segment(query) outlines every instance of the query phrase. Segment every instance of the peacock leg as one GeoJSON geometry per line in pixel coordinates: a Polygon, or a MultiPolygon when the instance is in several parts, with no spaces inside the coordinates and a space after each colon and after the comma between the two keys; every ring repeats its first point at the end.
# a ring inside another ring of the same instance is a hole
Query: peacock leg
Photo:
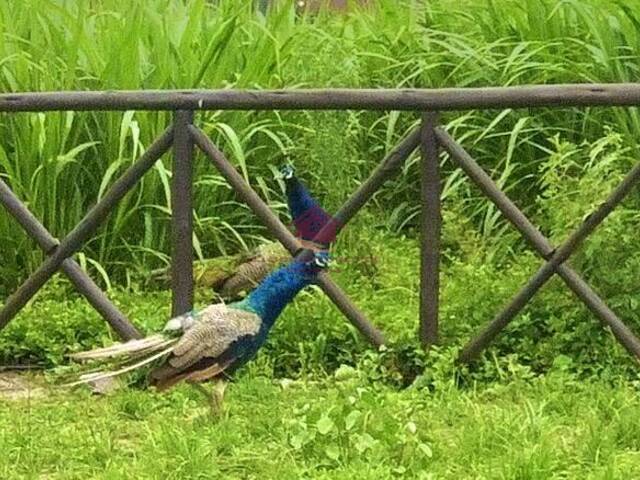
{"type": "Polygon", "coordinates": [[[227,385],[227,382],[223,380],[219,380],[214,384],[213,394],[212,405],[215,405],[215,409],[218,415],[219,414],[223,413],[224,409],[223,403],[225,390],[227,385]]]}
{"type": "Polygon", "coordinates": [[[217,405],[214,397],[202,384],[193,382],[194,383],[190,383],[194,388],[204,396],[209,404],[212,411],[215,416],[217,409],[217,405]]]}

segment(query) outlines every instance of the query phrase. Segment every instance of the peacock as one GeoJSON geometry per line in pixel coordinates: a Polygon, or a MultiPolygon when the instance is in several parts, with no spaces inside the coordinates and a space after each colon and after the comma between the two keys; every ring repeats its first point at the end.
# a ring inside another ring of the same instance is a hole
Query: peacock
{"type": "MultiPolygon", "coordinates": [[[[291,256],[279,242],[266,242],[250,252],[218,257],[194,262],[194,278],[196,287],[211,289],[223,300],[235,300],[241,297],[265,278],[270,271],[286,263],[291,256]]],[[[295,229],[296,235],[304,246],[316,249],[326,249],[335,237],[336,230],[332,228],[324,231],[322,238],[316,236],[327,223],[334,225],[331,217],[313,197],[305,185],[296,177],[294,168],[290,165],[285,165],[280,168],[280,173],[284,181],[287,204],[295,229]]],[[[170,277],[170,270],[166,268],[152,272],[149,278],[151,282],[168,284],[170,277]]]]}
{"type": "Polygon", "coordinates": [[[110,369],[81,375],[80,380],[69,385],[94,382],[119,375],[156,362],[161,362],[148,373],[149,384],[161,391],[166,390],[183,381],[194,385],[209,398],[213,412],[219,413],[222,409],[223,397],[227,381],[236,370],[252,359],[264,344],[269,333],[279,315],[300,290],[314,282],[317,274],[329,265],[328,251],[303,249],[287,264],[271,273],[243,300],[228,304],[220,303],[187,313],[169,320],[162,333],[102,348],[70,355],[72,359],[79,361],[106,361],[110,369]],[[211,396],[201,384],[210,381],[216,382],[211,396]]]}

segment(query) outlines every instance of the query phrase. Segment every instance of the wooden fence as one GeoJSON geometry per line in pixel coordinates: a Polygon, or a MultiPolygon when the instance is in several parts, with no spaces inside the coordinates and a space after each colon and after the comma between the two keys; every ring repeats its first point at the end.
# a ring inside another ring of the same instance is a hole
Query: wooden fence
{"type": "MultiPolygon", "coordinates": [[[[490,108],[595,106],[640,106],[640,84],[580,84],[495,88],[410,90],[298,90],[262,91],[218,90],[66,92],[0,94],[0,112],[157,110],[174,111],[174,121],[136,162],[115,181],[101,199],[66,237],[59,241],[48,232],[4,182],[0,179],[0,202],[47,255],[40,267],[8,298],[0,312],[1,330],[57,271],[61,270],[123,339],[137,338],[141,334],[113,304],[72,258],[97,229],[117,203],[166,152],[173,150],[172,201],[172,314],[177,315],[190,310],[193,302],[192,195],[194,148],[200,149],[238,195],[293,256],[301,250],[300,243],[237,171],[225,156],[194,123],[194,112],[201,110],[249,110],[348,109],[417,111],[423,115],[421,125],[404,138],[380,163],[334,215],[334,224],[326,225],[317,236],[322,237],[328,228],[338,230],[344,227],[386,181],[398,172],[411,153],[419,147],[422,155],[421,182],[421,202],[422,206],[419,338],[426,347],[438,342],[439,278],[441,215],[440,153],[441,149],[497,207],[543,259],[543,265],[485,328],[463,348],[459,360],[471,362],[521,310],[544,284],[556,273],[634,357],[640,358],[640,341],[568,263],[569,257],[625,197],[640,179],[640,161],[609,196],[560,246],[553,246],[474,160],[438,123],[438,111],[490,108]]],[[[350,322],[376,347],[386,342],[381,333],[324,271],[316,282],[350,322]]]]}

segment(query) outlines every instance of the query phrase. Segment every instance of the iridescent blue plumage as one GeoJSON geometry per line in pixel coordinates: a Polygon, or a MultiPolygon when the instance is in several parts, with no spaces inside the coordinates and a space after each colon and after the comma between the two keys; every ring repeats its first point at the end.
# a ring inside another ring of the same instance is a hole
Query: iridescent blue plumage
{"type": "MultiPolygon", "coordinates": [[[[229,308],[248,311],[255,314],[260,318],[259,330],[254,335],[245,335],[238,331],[238,337],[223,354],[226,357],[234,358],[232,362],[224,372],[228,374],[236,370],[254,357],[257,352],[264,344],[270,331],[276,320],[285,308],[303,288],[311,284],[322,267],[314,261],[309,262],[309,255],[292,261],[285,266],[275,271],[265,278],[262,283],[243,300],[229,305],[229,308]]],[[[319,252],[310,258],[327,257],[326,252],[319,252]]]]}
{"type": "Polygon", "coordinates": [[[294,219],[298,218],[308,210],[319,206],[317,201],[312,196],[306,187],[295,175],[293,168],[289,166],[286,166],[282,168],[283,177],[285,181],[287,200],[290,213],[294,219]]]}
{"type": "Polygon", "coordinates": [[[287,304],[291,302],[299,291],[314,281],[316,273],[321,269],[313,262],[307,262],[297,259],[275,271],[266,277],[257,288],[252,291],[245,299],[229,306],[236,308],[249,310],[258,314],[265,325],[271,326],[287,304]]]}
{"type": "Polygon", "coordinates": [[[178,379],[203,378],[202,371],[208,371],[207,379],[232,372],[252,359],[265,342],[270,329],[284,308],[292,301],[299,291],[313,282],[318,272],[328,265],[328,253],[305,251],[289,263],[268,275],[244,300],[223,306],[224,312],[220,313],[220,307],[208,307],[209,313],[208,317],[203,311],[200,319],[186,332],[178,343],[164,366],[151,374],[161,388],[167,383],[171,385],[178,379]],[[198,356],[192,353],[198,349],[198,356]]]}
{"type": "Polygon", "coordinates": [[[296,235],[303,240],[314,243],[326,248],[330,243],[334,241],[338,228],[338,224],[333,217],[326,212],[313,197],[307,188],[295,175],[294,169],[290,165],[286,165],[281,168],[281,172],[285,182],[287,201],[288,207],[293,220],[293,223],[296,228],[296,235]]]}

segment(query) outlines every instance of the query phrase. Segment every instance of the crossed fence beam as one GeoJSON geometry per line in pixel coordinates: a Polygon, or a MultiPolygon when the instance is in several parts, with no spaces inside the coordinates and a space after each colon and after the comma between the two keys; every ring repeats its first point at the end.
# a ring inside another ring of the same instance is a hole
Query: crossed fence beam
{"type": "MultiPolygon", "coordinates": [[[[62,270],[79,292],[83,294],[92,305],[122,338],[137,338],[142,337],[138,331],[115,306],[111,303],[103,292],[72,258],[66,258],[61,265],[62,270]]],[[[5,182],[0,179],[0,202],[12,216],[36,242],[45,254],[49,254],[58,247],[59,243],[46,229],[10,189],[5,182]]]]}
{"type": "MultiPolygon", "coordinates": [[[[192,309],[194,288],[192,237],[193,233],[192,190],[194,146],[198,147],[209,159],[229,184],[283,246],[294,256],[301,248],[301,244],[202,131],[193,125],[193,111],[175,111],[173,125],[166,130],[129,169],[116,180],[103,197],[61,242],[54,238],[2,180],[0,180],[0,202],[24,229],[39,245],[47,256],[41,265],[7,300],[0,313],[0,329],[4,328],[38,291],[58,270],[62,270],[76,287],[123,339],[139,338],[141,334],[114,305],[71,257],[84,245],[119,201],[130,191],[159,158],[173,146],[174,156],[171,190],[172,208],[172,315],[178,315],[192,309]]],[[[340,228],[344,227],[393,173],[397,171],[406,159],[420,143],[420,130],[415,130],[393,149],[336,213],[334,219],[340,228]]],[[[382,332],[374,326],[325,271],[317,278],[317,284],[350,322],[376,347],[386,342],[382,332]]]]}
{"type": "MultiPolygon", "coordinates": [[[[391,151],[334,215],[332,224],[325,225],[318,235],[322,236],[330,229],[336,232],[345,226],[385,182],[393,176],[417,147],[421,152],[421,206],[420,322],[419,336],[425,347],[437,343],[438,337],[441,206],[440,149],[447,151],[452,159],[521,233],[546,262],[512,300],[483,331],[463,348],[459,361],[471,362],[520,311],[546,282],[557,273],[577,296],[636,358],[640,358],[640,341],[568,263],[569,257],[626,196],[640,179],[640,164],[636,165],[602,205],[558,248],[554,247],[461,146],[439,126],[437,112],[425,112],[422,117],[421,126],[410,133],[391,151]]],[[[192,195],[194,149],[198,147],[209,159],[229,184],[283,246],[294,256],[300,250],[301,244],[202,131],[193,125],[192,96],[202,92],[180,95],[190,109],[175,111],[173,125],[166,130],[131,167],[118,178],[103,197],[65,238],[58,242],[33,215],[4,182],[0,179],[0,202],[42,249],[47,256],[39,268],[9,297],[0,313],[1,330],[60,268],[76,287],[123,339],[138,338],[140,333],[113,304],[72,258],[96,230],[116,204],[172,146],[174,155],[171,191],[172,207],[172,314],[177,315],[191,309],[193,304],[192,195]]],[[[383,335],[324,271],[317,280],[318,285],[351,323],[376,347],[386,342],[383,335]]],[[[74,103],[62,94],[52,97],[29,94],[14,96],[0,95],[0,110],[29,110],[31,100],[44,110],[61,108],[54,102],[60,99],[74,103]],[[54,101],[51,105],[43,103],[43,98],[54,101]]],[[[272,99],[267,92],[267,102],[281,102],[296,108],[334,105],[325,98],[307,94],[308,105],[294,96],[278,95],[272,99]]],[[[593,87],[584,91],[580,86],[572,103],[600,104],[600,99],[589,95],[611,94],[611,88],[593,87]]],[[[549,100],[548,93],[556,90],[532,89],[530,102],[543,97],[542,105],[549,100]]],[[[254,92],[245,98],[241,91],[239,106],[246,107],[263,98],[254,92]]],[[[98,106],[112,99],[106,94],[90,94],[98,106]]],[[[466,93],[459,98],[470,105],[485,98],[466,98],[466,93]]],[[[142,106],[161,108],[153,96],[143,98],[153,102],[142,106]]],[[[343,108],[353,100],[345,96],[345,104],[335,105],[343,108]]],[[[429,102],[437,104],[439,92],[429,102]]],[[[628,86],[622,86],[625,95],[632,89],[628,86]]],[[[228,106],[237,106],[235,97],[228,106]]],[[[371,102],[367,92],[363,101],[371,102]]],[[[198,100],[197,109],[202,108],[202,101],[198,100]]],[[[612,103],[612,97],[601,103],[612,103]]],[[[522,101],[515,96],[513,102],[522,101]]]]}
{"type": "MultiPolygon", "coordinates": [[[[51,250],[49,254],[37,270],[31,274],[23,284],[9,297],[0,313],[0,329],[4,328],[7,324],[27,303],[48,280],[62,267],[64,262],[77,252],[95,231],[115,205],[142,177],[152,166],[159,157],[166,152],[171,145],[173,138],[173,129],[169,128],[152,144],[136,163],[131,166],[122,176],[118,178],[104,196],[84,217],[72,231],[51,250]]],[[[117,331],[126,338],[130,336],[127,332],[117,331]]],[[[129,328],[135,328],[129,324],[129,328]]]]}
{"type": "MultiPolygon", "coordinates": [[[[567,262],[569,258],[581,244],[606,218],[627,195],[640,180],[640,163],[636,164],[609,196],[594,212],[584,219],[581,225],[556,249],[475,161],[446,131],[436,125],[435,116],[431,114],[423,117],[423,202],[425,192],[437,189],[431,184],[440,182],[437,171],[438,150],[441,146],[459,168],[477,185],[484,195],[488,197],[545,261],[539,269],[512,299],[477,336],[464,346],[458,358],[460,362],[469,363],[475,359],[524,307],[536,293],[554,274],[558,274],[572,291],[603,324],[609,327],[616,338],[636,359],[640,359],[640,340],[616,315],[567,262]]],[[[439,208],[433,208],[425,212],[426,224],[423,229],[427,234],[426,239],[439,228],[439,208]]],[[[432,307],[422,318],[422,322],[437,325],[437,307],[432,307]]],[[[423,244],[423,249],[429,253],[423,253],[423,265],[427,256],[438,258],[437,244],[423,244]]],[[[438,305],[437,287],[427,292],[432,303],[438,305]]],[[[438,271],[437,260],[429,268],[431,273],[438,271]]],[[[434,192],[429,198],[436,199],[434,192]]]]}

